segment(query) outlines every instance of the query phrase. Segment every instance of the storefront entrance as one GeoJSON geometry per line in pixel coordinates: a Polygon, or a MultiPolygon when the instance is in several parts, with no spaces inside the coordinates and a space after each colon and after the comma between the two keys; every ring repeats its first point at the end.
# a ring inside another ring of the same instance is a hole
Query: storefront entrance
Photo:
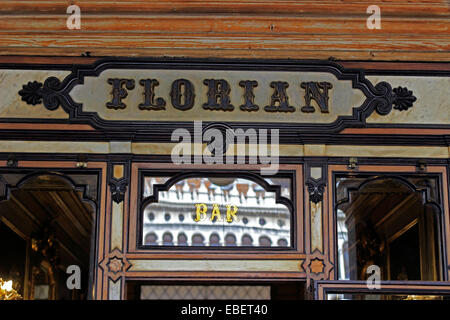
{"type": "Polygon", "coordinates": [[[217,299],[293,300],[312,299],[384,299],[447,298],[450,275],[449,148],[450,124],[447,113],[446,95],[434,93],[449,90],[447,73],[423,69],[424,65],[387,65],[354,63],[350,69],[335,61],[298,61],[154,59],[106,58],[83,64],[4,64],[0,71],[7,94],[0,110],[0,201],[1,234],[0,286],[10,293],[10,283],[24,299],[96,299],[100,300],[217,299]],[[72,289],[67,283],[79,268],[81,287],[72,289]]]}

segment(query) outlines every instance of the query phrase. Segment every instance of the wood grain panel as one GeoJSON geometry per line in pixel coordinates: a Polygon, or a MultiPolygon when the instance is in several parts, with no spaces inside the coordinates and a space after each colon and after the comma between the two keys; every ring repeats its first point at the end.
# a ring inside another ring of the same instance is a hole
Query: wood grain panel
{"type": "MultiPolygon", "coordinates": [[[[415,15],[423,16],[448,14],[448,3],[444,0],[414,0],[410,1],[404,0],[387,0],[381,1],[363,0],[359,1],[355,0],[320,1],[312,0],[304,0],[300,1],[292,0],[267,0],[245,1],[232,0],[216,1],[191,0],[187,1],[179,0],[147,0],[117,1],[103,0],[89,1],[75,1],[85,13],[131,13],[135,12],[150,13],[210,13],[269,14],[285,14],[290,15],[299,13],[312,15],[337,14],[349,15],[364,12],[369,5],[378,5],[387,14],[410,16],[415,15]]],[[[43,13],[54,13],[65,12],[69,1],[34,1],[22,0],[20,1],[2,1],[0,12],[18,12],[33,13],[37,11],[43,13]]]]}
{"type": "Polygon", "coordinates": [[[156,37],[146,37],[139,35],[116,34],[107,36],[91,34],[87,36],[80,34],[55,33],[39,36],[15,33],[7,35],[0,34],[0,43],[9,48],[0,48],[0,54],[11,54],[11,47],[18,54],[37,54],[36,49],[42,47],[50,49],[39,49],[47,54],[56,53],[60,55],[79,55],[87,51],[96,56],[111,56],[115,55],[130,56],[197,56],[201,57],[292,58],[317,58],[326,59],[330,58],[367,59],[375,58],[384,59],[391,59],[395,56],[410,59],[420,58],[434,60],[448,60],[450,56],[450,42],[439,36],[432,36],[412,41],[410,37],[402,36],[391,36],[389,42],[382,36],[368,38],[364,35],[360,36],[352,35],[341,35],[338,42],[334,35],[295,35],[282,38],[278,35],[236,38],[222,37],[216,37],[214,42],[200,34],[184,35],[177,35],[161,34],[156,37]],[[326,50],[325,42],[333,46],[333,50],[326,50]]]}
{"type": "MultiPolygon", "coordinates": [[[[296,34],[351,35],[362,34],[367,35],[366,19],[364,15],[349,17],[334,16],[330,17],[311,17],[302,15],[294,16],[265,16],[221,15],[217,16],[194,14],[196,15],[144,15],[139,13],[131,15],[121,15],[119,19],[116,15],[87,14],[82,16],[82,29],[78,31],[67,30],[66,23],[67,15],[62,14],[54,15],[40,15],[33,17],[26,15],[12,15],[5,19],[0,19],[0,29],[2,34],[19,31],[44,33],[49,32],[79,33],[88,32],[103,32],[105,36],[119,32],[154,34],[181,34],[204,33],[208,33],[209,37],[222,34],[226,34],[232,37],[242,35],[253,37],[259,34],[270,35],[270,34],[287,36],[296,34]]],[[[383,35],[388,38],[394,34],[416,35],[440,35],[448,37],[449,31],[449,24],[448,17],[441,17],[400,19],[396,17],[382,17],[382,30],[373,30],[373,35],[383,35]]]]}
{"type": "Polygon", "coordinates": [[[0,55],[32,55],[79,56],[85,52],[90,52],[91,56],[174,56],[195,57],[327,59],[331,57],[343,60],[399,60],[446,61],[450,60],[449,4],[447,0],[421,1],[391,0],[387,1],[351,0],[329,1],[271,1],[267,0],[251,1],[108,1],[77,1],[82,13],[82,30],[67,30],[66,23],[68,1],[3,1],[0,10],[0,55]],[[367,7],[374,4],[381,6],[382,30],[370,30],[366,29],[367,7]]]}

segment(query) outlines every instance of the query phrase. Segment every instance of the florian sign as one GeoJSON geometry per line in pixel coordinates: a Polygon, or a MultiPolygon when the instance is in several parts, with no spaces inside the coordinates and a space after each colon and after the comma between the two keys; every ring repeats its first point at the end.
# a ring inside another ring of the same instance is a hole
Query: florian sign
{"type": "Polygon", "coordinates": [[[255,62],[239,61],[148,60],[142,59],[126,60],[117,59],[113,60],[102,60],[93,65],[74,66],[71,74],[64,79],[49,77],[44,82],[32,81],[25,83],[19,93],[22,100],[31,105],[43,104],[49,111],[61,108],[68,113],[73,122],[88,123],[97,128],[112,130],[150,131],[156,124],[161,129],[174,129],[181,126],[189,127],[193,121],[216,122],[224,123],[234,127],[247,123],[268,127],[280,128],[289,125],[290,130],[298,130],[306,132],[336,132],[346,126],[361,126],[367,117],[376,112],[381,115],[386,115],[394,109],[402,111],[412,107],[415,98],[410,90],[402,87],[392,88],[388,82],[382,81],[374,85],[358,70],[346,70],[334,62],[324,61],[255,62]]]}
{"type": "MultiPolygon", "coordinates": [[[[206,98],[206,102],[202,104],[202,108],[206,110],[232,111],[236,108],[231,104],[230,94],[231,90],[230,85],[227,80],[221,79],[203,79],[203,84],[207,86],[206,98]]],[[[314,100],[322,113],[329,113],[328,102],[329,98],[328,91],[332,88],[332,84],[328,82],[310,82],[301,82],[300,87],[304,89],[304,97],[305,105],[299,109],[305,113],[310,113],[315,112],[315,108],[311,105],[311,101],[314,100]]],[[[182,111],[189,110],[193,108],[195,100],[195,88],[192,82],[186,79],[176,79],[171,83],[170,98],[172,107],[182,111]]],[[[161,97],[156,98],[156,87],[160,85],[158,79],[140,79],[139,83],[142,87],[143,102],[139,103],[138,107],[140,110],[157,111],[166,110],[166,100],[161,97]]],[[[290,105],[287,90],[289,83],[285,81],[271,81],[269,86],[273,88],[273,92],[270,98],[270,103],[263,109],[268,112],[294,112],[296,108],[290,105]]],[[[106,103],[106,107],[110,109],[125,109],[127,106],[123,101],[128,95],[127,89],[131,90],[135,89],[135,79],[108,78],[107,82],[112,86],[111,96],[112,95],[111,101],[106,103]]],[[[254,88],[258,87],[258,82],[255,80],[239,80],[239,86],[243,88],[243,103],[240,107],[240,110],[250,112],[259,110],[259,106],[255,104],[255,97],[254,88]]]]}

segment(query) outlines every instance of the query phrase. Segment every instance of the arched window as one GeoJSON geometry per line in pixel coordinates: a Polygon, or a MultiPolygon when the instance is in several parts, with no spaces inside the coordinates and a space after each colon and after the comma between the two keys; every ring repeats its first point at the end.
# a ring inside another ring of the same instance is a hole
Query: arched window
{"type": "Polygon", "coordinates": [[[242,236],[241,243],[244,246],[252,246],[253,244],[253,240],[251,236],[247,234],[245,234],[242,236]]]}
{"type": "Polygon", "coordinates": [[[236,236],[233,234],[230,233],[225,236],[225,245],[228,246],[236,246],[236,236]]]}
{"type": "Polygon", "coordinates": [[[154,233],[150,233],[146,235],[145,240],[145,245],[155,245],[157,244],[157,240],[158,238],[156,234],[154,233]]]}
{"type": "Polygon", "coordinates": [[[195,246],[204,246],[204,240],[205,240],[203,236],[203,235],[197,233],[192,236],[192,245],[195,246]]]}
{"type": "Polygon", "coordinates": [[[283,238],[279,239],[277,242],[278,246],[282,247],[286,247],[288,244],[287,240],[283,238]]]}
{"type": "Polygon", "coordinates": [[[187,238],[186,234],[182,233],[178,234],[177,240],[177,244],[180,246],[186,246],[187,244],[187,238]]]}
{"type": "Polygon", "coordinates": [[[210,235],[209,242],[210,246],[220,246],[220,238],[218,234],[216,233],[214,233],[210,235]]]}
{"type": "Polygon", "coordinates": [[[173,245],[173,237],[171,233],[169,232],[167,232],[163,234],[163,244],[166,245],[173,245]]]}
{"type": "Polygon", "coordinates": [[[262,247],[270,247],[272,244],[272,242],[270,238],[266,236],[261,236],[259,239],[259,245],[262,247]]]}

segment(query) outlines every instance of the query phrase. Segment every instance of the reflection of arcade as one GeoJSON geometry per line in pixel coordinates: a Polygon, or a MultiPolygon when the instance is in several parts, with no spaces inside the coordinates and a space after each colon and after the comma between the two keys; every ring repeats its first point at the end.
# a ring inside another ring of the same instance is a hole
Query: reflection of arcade
{"type": "MultiPolygon", "coordinates": [[[[290,246],[291,226],[291,213],[285,205],[276,202],[275,193],[266,191],[262,186],[250,180],[239,178],[225,178],[211,177],[209,178],[187,178],[176,183],[167,191],[159,191],[159,201],[146,206],[144,210],[144,225],[143,240],[145,245],[212,246],[264,246],[285,247],[290,246]],[[196,223],[196,206],[200,203],[205,204],[210,212],[214,204],[218,205],[220,212],[227,213],[227,206],[235,206],[239,208],[237,213],[238,219],[228,222],[224,218],[220,222],[216,217],[204,219],[196,223]]],[[[290,178],[278,178],[276,179],[265,179],[269,184],[281,186],[281,196],[290,199],[291,195],[290,178]]],[[[145,183],[144,198],[152,195],[154,184],[163,184],[170,178],[164,177],[145,177],[145,183]]]]}
{"type": "MultiPolygon", "coordinates": [[[[341,178],[337,179],[338,216],[339,275],[340,279],[364,280],[368,278],[367,269],[370,265],[378,265],[381,269],[381,280],[441,280],[440,260],[438,207],[428,200],[424,193],[415,189],[414,185],[406,180],[394,178],[378,178],[341,178]]],[[[423,179],[414,181],[415,183],[433,186],[432,179],[428,180],[423,179]]],[[[435,190],[431,190],[430,196],[434,195],[435,190]]]]}

